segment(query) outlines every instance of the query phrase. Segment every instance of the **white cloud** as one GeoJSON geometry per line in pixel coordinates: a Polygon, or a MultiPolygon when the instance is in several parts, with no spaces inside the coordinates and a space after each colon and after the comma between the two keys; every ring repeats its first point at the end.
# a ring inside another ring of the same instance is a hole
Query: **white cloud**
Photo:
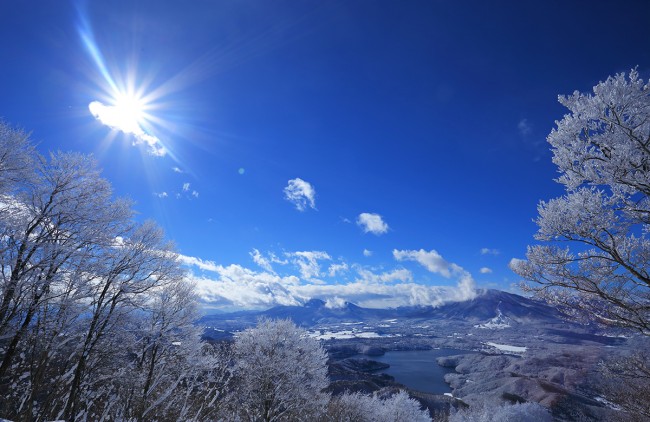
{"type": "Polygon", "coordinates": [[[326,252],[320,251],[296,251],[298,252],[286,253],[284,254],[291,258],[293,263],[298,266],[299,271],[303,279],[310,280],[321,276],[319,260],[331,260],[331,257],[326,252]]]}
{"type": "Polygon", "coordinates": [[[276,255],[272,252],[268,253],[268,254],[270,261],[270,262],[279,264],[283,265],[287,265],[289,262],[289,261],[285,259],[281,259],[276,255]]]}
{"type": "Polygon", "coordinates": [[[332,297],[334,298],[329,298],[326,300],[325,307],[331,309],[337,309],[345,307],[346,303],[345,299],[337,297],[332,297]]]}
{"type": "Polygon", "coordinates": [[[154,195],[160,198],[167,198],[168,196],[167,192],[164,191],[159,193],[154,193],[154,195]]]}
{"type": "Polygon", "coordinates": [[[394,258],[399,261],[413,261],[417,262],[433,273],[439,274],[446,278],[451,277],[450,264],[439,254],[435,250],[427,251],[423,249],[417,250],[400,250],[394,249],[393,254],[394,258]]]}
{"type": "Polygon", "coordinates": [[[174,166],[176,167],[172,167],[172,171],[174,171],[176,173],[184,173],[184,171],[178,167],[174,166]]]}
{"type": "Polygon", "coordinates": [[[367,249],[365,249],[363,250],[363,254],[365,257],[369,257],[373,255],[373,252],[367,249]]]}
{"type": "Polygon", "coordinates": [[[284,189],[285,199],[293,203],[299,211],[303,211],[308,207],[316,210],[315,201],[315,195],[316,195],[314,187],[310,183],[298,178],[288,180],[288,185],[284,189]]]}
{"type": "Polygon", "coordinates": [[[193,197],[198,198],[199,198],[199,193],[195,190],[193,190],[191,194],[193,197]]]}
{"type": "Polygon", "coordinates": [[[328,272],[330,277],[334,277],[338,274],[347,272],[349,269],[349,267],[347,263],[343,262],[344,263],[330,265],[328,272]]]}
{"type": "Polygon", "coordinates": [[[182,189],[185,192],[189,191],[190,187],[190,184],[191,183],[187,182],[183,184],[182,189]]]}
{"type": "Polygon", "coordinates": [[[134,144],[143,144],[147,145],[149,153],[156,156],[162,156],[166,155],[166,150],[161,141],[156,137],[145,132],[139,123],[136,117],[129,113],[119,107],[104,104],[98,101],[93,101],[88,105],[89,110],[94,117],[103,124],[114,130],[117,130],[127,134],[133,135],[135,139],[134,144]]]}
{"type": "Polygon", "coordinates": [[[481,255],[495,255],[495,256],[500,254],[500,251],[497,249],[486,248],[482,248],[480,251],[481,255]]]}
{"type": "Polygon", "coordinates": [[[184,264],[188,266],[195,266],[203,270],[214,272],[218,272],[221,267],[212,261],[205,261],[199,258],[179,254],[178,256],[180,261],[184,264]]]}
{"type": "Polygon", "coordinates": [[[492,269],[491,269],[487,267],[483,267],[479,270],[481,274],[489,274],[493,272],[492,269]]]}
{"type": "Polygon", "coordinates": [[[365,269],[360,268],[356,270],[361,278],[356,281],[368,283],[390,283],[396,281],[412,281],[413,277],[411,272],[407,269],[401,268],[388,272],[377,274],[365,269]]]}
{"type": "Polygon", "coordinates": [[[474,281],[469,273],[456,264],[447,262],[434,251],[394,251],[394,255],[402,259],[415,261],[440,273],[457,279],[456,286],[434,286],[415,283],[413,274],[407,268],[398,268],[375,272],[355,264],[351,265],[341,260],[328,266],[326,271],[321,270],[322,261],[332,261],[330,255],[323,251],[307,251],[285,252],[286,259],[280,259],[272,253],[263,254],[254,248],[250,253],[253,260],[262,270],[257,271],[238,265],[225,266],[198,258],[181,255],[180,259],[185,265],[203,270],[204,274],[190,273],[189,277],[197,284],[197,292],[205,306],[227,309],[255,308],[260,309],[280,305],[293,305],[302,304],[313,298],[323,299],[331,307],[340,307],[346,302],[356,303],[360,306],[382,308],[404,306],[436,306],[449,302],[471,299],[476,295],[474,281]],[[323,272],[330,276],[335,276],[353,269],[358,274],[353,281],[328,284],[319,279],[323,272]],[[271,263],[281,265],[293,264],[284,269],[297,274],[276,274],[271,263]]]}
{"type": "MultiPolygon", "coordinates": [[[[312,283],[302,284],[296,276],[283,277],[267,272],[256,272],[238,265],[231,265],[226,267],[220,266],[216,268],[216,277],[212,278],[190,274],[188,278],[196,284],[198,294],[205,306],[230,309],[237,308],[267,308],[278,305],[300,305],[312,298],[321,298],[329,307],[340,307],[349,302],[365,307],[383,308],[405,306],[438,306],[447,302],[464,300],[472,297],[462,287],[438,286],[426,286],[411,282],[388,283],[383,281],[372,282],[376,277],[369,277],[370,281],[361,279],[347,284],[324,284],[312,283]]],[[[378,279],[383,278],[379,274],[378,279]]]]}
{"type": "Polygon", "coordinates": [[[250,254],[254,262],[266,271],[271,273],[275,273],[273,269],[270,261],[261,254],[259,250],[255,249],[254,248],[250,254]]]}
{"type": "Polygon", "coordinates": [[[398,250],[394,249],[393,254],[394,258],[399,261],[413,261],[417,262],[431,272],[439,274],[446,278],[453,277],[457,279],[457,284],[455,300],[463,300],[470,299],[476,296],[476,287],[475,282],[470,273],[457,264],[448,262],[439,254],[435,250],[427,251],[423,249],[417,250],[398,250]]]}
{"type": "Polygon", "coordinates": [[[527,261],[525,260],[520,259],[516,258],[512,258],[509,262],[509,268],[514,270],[514,269],[519,267],[525,265],[527,261]]]}
{"type": "Polygon", "coordinates": [[[326,301],[331,301],[333,306],[344,301],[351,302],[363,307],[378,308],[383,308],[405,306],[438,306],[448,302],[467,300],[476,296],[473,290],[470,295],[465,288],[445,286],[427,286],[411,282],[389,283],[371,283],[361,280],[345,284],[331,284],[321,285],[309,284],[292,286],[288,289],[303,301],[309,298],[319,298],[326,301]]]}
{"type": "Polygon", "coordinates": [[[382,219],[381,215],[374,213],[361,213],[357,219],[357,224],[363,228],[365,233],[372,233],[376,235],[384,234],[388,231],[389,227],[382,219]]]}
{"type": "Polygon", "coordinates": [[[524,137],[528,135],[532,132],[532,127],[526,118],[519,120],[517,127],[519,131],[520,135],[524,137]]]}
{"type": "Polygon", "coordinates": [[[197,292],[203,302],[210,306],[232,308],[266,308],[277,305],[298,305],[304,302],[291,291],[291,287],[297,285],[299,281],[295,276],[282,277],[266,272],[256,272],[238,265],[231,265],[226,267],[221,266],[217,268],[218,279],[213,279],[192,274],[188,277],[197,285],[197,292]]]}

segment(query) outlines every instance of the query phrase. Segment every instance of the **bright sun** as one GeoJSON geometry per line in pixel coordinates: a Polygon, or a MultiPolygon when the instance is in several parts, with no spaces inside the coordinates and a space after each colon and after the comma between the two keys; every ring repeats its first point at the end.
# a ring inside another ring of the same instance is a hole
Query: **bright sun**
{"type": "Polygon", "coordinates": [[[145,105],[143,100],[137,96],[122,93],[118,93],[115,98],[114,106],[113,110],[119,127],[123,128],[124,131],[130,133],[136,133],[145,119],[145,105]]]}
{"type": "Polygon", "coordinates": [[[137,96],[123,94],[119,93],[108,105],[98,101],[93,101],[89,106],[91,113],[106,125],[130,134],[138,134],[144,132],[141,125],[145,119],[144,103],[137,96]]]}
{"type": "Polygon", "coordinates": [[[132,135],[136,138],[136,143],[146,143],[149,147],[150,154],[161,156],[166,154],[166,150],[158,138],[148,133],[145,128],[151,117],[147,112],[147,102],[142,97],[132,93],[118,92],[105,104],[99,101],[94,101],[89,104],[89,109],[93,116],[105,125],[113,129],[132,135]]]}
{"type": "Polygon", "coordinates": [[[148,84],[142,85],[137,83],[135,68],[120,77],[116,78],[109,69],[101,52],[95,41],[89,22],[82,16],[82,22],[79,28],[79,33],[84,44],[102,78],[103,101],[92,101],[88,106],[90,112],[98,121],[114,130],[133,135],[134,139],[133,144],[146,144],[149,153],[156,156],[163,156],[167,154],[167,149],[159,138],[153,132],[153,121],[160,121],[147,112],[153,109],[152,102],[162,94],[155,95],[150,92],[144,95],[148,84]]]}

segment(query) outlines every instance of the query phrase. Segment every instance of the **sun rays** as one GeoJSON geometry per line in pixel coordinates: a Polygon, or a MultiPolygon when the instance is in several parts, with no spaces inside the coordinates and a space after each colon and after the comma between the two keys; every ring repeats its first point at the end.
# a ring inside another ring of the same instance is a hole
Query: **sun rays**
{"type": "MultiPolygon", "coordinates": [[[[132,136],[134,145],[143,144],[149,154],[156,156],[163,156],[167,154],[168,150],[160,138],[155,135],[152,122],[161,120],[152,115],[150,111],[156,108],[156,97],[151,92],[147,93],[149,83],[138,80],[137,70],[134,66],[124,73],[109,67],[96,41],[90,24],[84,14],[80,11],[80,23],[78,28],[79,36],[101,77],[98,82],[101,93],[100,98],[89,103],[88,108],[97,121],[113,130],[132,136]]],[[[114,139],[114,133],[109,138],[114,139]]]]}

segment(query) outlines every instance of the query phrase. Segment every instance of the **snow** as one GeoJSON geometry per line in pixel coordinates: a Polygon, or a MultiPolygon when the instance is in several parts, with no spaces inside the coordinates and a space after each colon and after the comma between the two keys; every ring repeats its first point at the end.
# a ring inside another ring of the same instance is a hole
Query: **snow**
{"type": "Polygon", "coordinates": [[[497,315],[486,323],[474,325],[474,328],[487,329],[503,329],[511,327],[510,323],[510,319],[502,314],[498,306],[496,310],[497,311],[497,315]]]}
{"type": "Polygon", "coordinates": [[[393,337],[390,335],[382,335],[375,332],[365,331],[358,331],[345,330],[341,331],[325,331],[321,334],[318,332],[310,332],[310,337],[321,340],[338,339],[368,338],[378,338],[393,337]]]}
{"type": "Polygon", "coordinates": [[[475,325],[474,328],[487,329],[503,329],[508,328],[511,326],[509,324],[494,322],[494,320],[490,320],[489,322],[482,324],[475,325]]]}
{"type": "Polygon", "coordinates": [[[599,396],[597,396],[593,398],[598,402],[602,403],[608,407],[615,410],[621,410],[623,409],[619,406],[609,401],[603,397],[599,396]]]}
{"type": "Polygon", "coordinates": [[[489,342],[486,343],[486,345],[490,346],[502,351],[514,353],[522,353],[526,352],[527,348],[527,347],[516,346],[500,344],[489,342]]]}

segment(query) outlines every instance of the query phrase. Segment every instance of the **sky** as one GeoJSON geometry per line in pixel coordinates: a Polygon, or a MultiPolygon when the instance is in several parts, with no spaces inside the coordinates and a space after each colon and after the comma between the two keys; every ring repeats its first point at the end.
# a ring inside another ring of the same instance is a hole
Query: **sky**
{"type": "Polygon", "coordinates": [[[60,150],[93,154],[118,196],[133,199],[138,220],[155,219],[173,241],[207,311],[297,305],[317,297],[336,307],[348,301],[371,307],[430,305],[470,298],[477,287],[517,291],[518,277],[507,267],[512,258],[522,258],[533,240],[538,203],[563,194],[545,137],[565,113],[556,96],[587,91],[608,76],[637,67],[643,79],[650,77],[649,1],[453,1],[279,0],[107,1],[22,0],[0,3],[0,119],[29,131],[40,152],[60,150]]]}

